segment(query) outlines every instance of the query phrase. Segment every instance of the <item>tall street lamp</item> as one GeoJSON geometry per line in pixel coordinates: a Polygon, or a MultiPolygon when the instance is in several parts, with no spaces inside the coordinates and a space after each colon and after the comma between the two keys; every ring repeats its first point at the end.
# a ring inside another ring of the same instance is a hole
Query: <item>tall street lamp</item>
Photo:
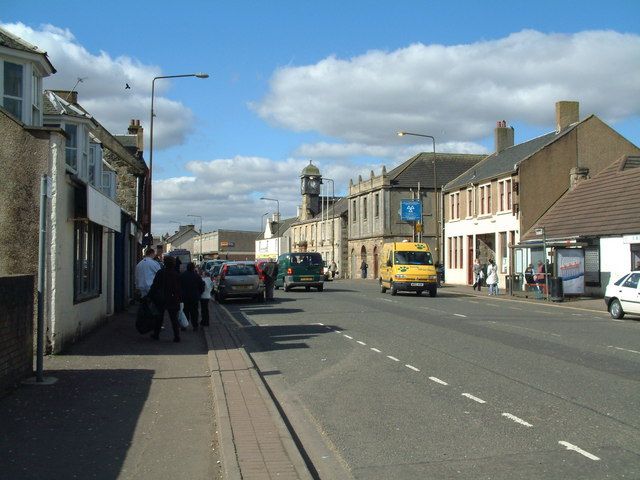
{"type": "Polygon", "coordinates": [[[277,255],[279,258],[280,252],[280,241],[279,237],[280,223],[280,217],[279,200],[277,199],[269,198],[265,197],[261,197],[260,200],[273,201],[277,203],[277,218],[278,226],[276,236],[277,240],[277,255]]]}
{"type": "Polygon", "coordinates": [[[152,237],[151,230],[152,208],[151,202],[152,200],[152,183],[153,161],[153,143],[154,121],[154,102],[155,84],[156,80],[163,79],[189,77],[194,77],[203,79],[209,77],[209,75],[205,73],[196,73],[192,74],[186,74],[162,76],[155,76],[152,81],[151,101],[150,124],[149,151],[149,181],[147,193],[147,204],[149,207],[149,233],[152,237]]]}
{"type": "Polygon", "coordinates": [[[433,183],[435,207],[436,238],[436,262],[439,263],[440,259],[440,228],[439,205],[437,189],[436,155],[435,138],[430,135],[400,131],[397,132],[398,136],[414,136],[428,138],[432,139],[433,149],[433,183]]]}
{"type": "Polygon", "coordinates": [[[189,217],[198,218],[200,219],[200,233],[199,237],[200,249],[200,257],[199,259],[201,263],[203,259],[203,250],[202,246],[203,240],[202,234],[203,236],[203,226],[202,219],[203,217],[199,215],[195,215],[190,214],[186,215],[189,217]]]}

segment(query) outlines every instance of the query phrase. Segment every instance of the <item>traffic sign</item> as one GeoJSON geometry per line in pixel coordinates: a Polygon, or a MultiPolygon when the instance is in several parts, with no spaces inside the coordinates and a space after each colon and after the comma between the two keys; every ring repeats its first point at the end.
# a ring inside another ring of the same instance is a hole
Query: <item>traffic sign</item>
{"type": "Polygon", "coordinates": [[[220,243],[220,247],[227,247],[227,248],[231,247],[235,247],[235,242],[231,241],[221,241],[220,243]]]}
{"type": "Polygon", "coordinates": [[[422,215],[422,206],[420,200],[401,200],[401,210],[400,212],[402,221],[421,221],[422,215]]]}

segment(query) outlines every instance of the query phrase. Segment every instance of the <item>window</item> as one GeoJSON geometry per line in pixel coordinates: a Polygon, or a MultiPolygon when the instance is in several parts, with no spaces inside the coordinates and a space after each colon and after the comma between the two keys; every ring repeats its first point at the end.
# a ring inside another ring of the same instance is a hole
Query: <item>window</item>
{"type": "Polygon", "coordinates": [[[450,205],[450,219],[459,219],[460,197],[460,192],[449,193],[450,205]]]}
{"type": "Polygon", "coordinates": [[[632,273],[621,286],[628,288],[637,289],[639,281],[640,281],[640,273],[632,273]]]}
{"type": "Polygon", "coordinates": [[[479,187],[480,193],[480,197],[479,214],[482,215],[491,214],[491,184],[487,184],[479,187]]]}
{"type": "Polygon", "coordinates": [[[452,238],[447,238],[448,262],[448,268],[451,269],[453,264],[452,257],[452,238]]]}
{"type": "Polygon", "coordinates": [[[41,108],[42,100],[42,96],[40,84],[40,79],[35,72],[32,75],[31,91],[32,99],[31,97],[32,105],[32,113],[31,124],[37,126],[42,125],[41,108]]]}
{"type": "Polygon", "coordinates": [[[102,240],[102,227],[91,222],[77,221],[74,226],[74,302],[79,302],[93,298],[101,293],[102,240]]]}
{"type": "Polygon", "coordinates": [[[472,217],[473,215],[473,190],[474,189],[471,188],[467,189],[467,217],[472,217]]]}
{"type": "Polygon", "coordinates": [[[454,255],[453,262],[453,268],[458,268],[458,244],[457,246],[458,241],[458,237],[453,237],[453,257],[454,255]]]}
{"type": "Polygon", "coordinates": [[[375,218],[378,218],[379,217],[379,213],[380,201],[379,194],[375,194],[374,199],[374,214],[375,218]]]}
{"type": "Polygon", "coordinates": [[[77,155],[78,149],[78,126],[73,124],[65,124],[64,129],[68,136],[66,143],[65,150],[65,159],[67,166],[71,168],[74,172],[78,173],[78,159],[77,155]]]}
{"type": "Polygon", "coordinates": [[[366,221],[368,216],[367,205],[367,197],[363,197],[363,221],[366,221]]]}
{"type": "Polygon", "coordinates": [[[511,179],[509,179],[498,182],[499,194],[499,203],[498,207],[499,211],[510,211],[512,208],[512,198],[511,179]]]}
{"type": "Polygon", "coordinates": [[[358,201],[354,200],[352,202],[352,222],[355,223],[357,219],[357,202],[358,201]]]}
{"type": "Polygon", "coordinates": [[[3,82],[3,107],[20,120],[23,120],[23,71],[23,65],[11,63],[11,62],[4,62],[3,82]]]}
{"type": "Polygon", "coordinates": [[[102,178],[101,174],[102,172],[102,152],[101,145],[96,143],[91,143],[89,148],[88,167],[87,178],[87,182],[97,187],[102,186],[98,183],[102,178]]]}

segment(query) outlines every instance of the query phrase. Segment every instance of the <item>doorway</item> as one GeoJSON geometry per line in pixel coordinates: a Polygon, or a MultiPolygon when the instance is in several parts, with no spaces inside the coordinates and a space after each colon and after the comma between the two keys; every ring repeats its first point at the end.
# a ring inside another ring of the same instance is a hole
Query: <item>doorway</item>
{"type": "Polygon", "coordinates": [[[473,235],[468,235],[467,238],[468,253],[467,256],[467,280],[469,285],[473,285],[475,281],[473,272],[474,256],[474,248],[473,235]]]}
{"type": "MultiPolygon", "coordinates": [[[[366,248],[364,245],[361,247],[360,256],[360,265],[362,265],[362,261],[363,262],[367,263],[367,253],[366,248]]],[[[368,274],[368,270],[365,275],[362,276],[362,278],[367,278],[368,274]]],[[[362,270],[361,273],[362,275],[362,270]]]]}
{"type": "Polygon", "coordinates": [[[375,245],[373,251],[373,279],[378,278],[379,273],[378,266],[379,268],[378,255],[378,250],[377,245],[375,245]]]}

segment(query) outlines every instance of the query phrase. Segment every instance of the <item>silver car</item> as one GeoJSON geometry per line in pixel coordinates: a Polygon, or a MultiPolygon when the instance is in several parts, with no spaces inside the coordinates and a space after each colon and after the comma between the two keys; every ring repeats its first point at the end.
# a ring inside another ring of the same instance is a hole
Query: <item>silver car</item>
{"type": "Polygon", "coordinates": [[[264,301],[264,281],[254,262],[226,262],[221,266],[219,275],[214,284],[214,294],[216,299],[221,303],[229,298],[244,297],[250,297],[257,301],[264,301]]]}

